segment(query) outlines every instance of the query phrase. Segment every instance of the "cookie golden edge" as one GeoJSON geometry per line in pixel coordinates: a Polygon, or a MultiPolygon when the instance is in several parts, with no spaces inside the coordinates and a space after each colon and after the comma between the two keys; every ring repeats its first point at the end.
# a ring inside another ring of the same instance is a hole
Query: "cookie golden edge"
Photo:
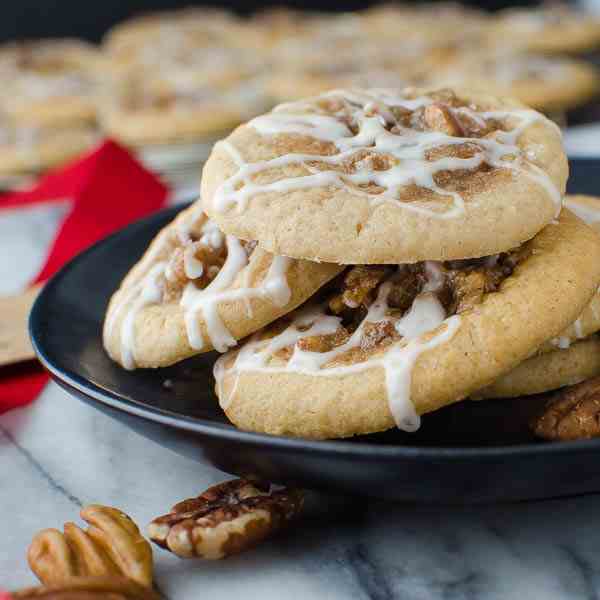
{"type": "Polygon", "coordinates": [[[600,375],[600,338],[594,337],[589,339],[579,341],[565,349],[559,349],[527,359],[513,370],[502,377],[489,386],[471,395],[471,399],[476,400],[517,397],[543,393],[566,386],[575,384],[600,375]]]}
{"type": "MultiPolygon", "coordinates": [[[[133,327],[133,343],[135,368],[155,368],[169,366],[189,357],[213,350],[205,321],[200,310],[197,315],[198,327],[205,344],[200,350],[190,345],[186,328],[184,308],[178,303],[173,303],[148,305],[136,312],[133,327]]],[[[284,306],[278,306],[267,297],[253,297],[247,300],[239,299],[219,301],[217,309],[220,319],[233,338],[240,340],[299,306],[342,270],[337,265],[312,263],[307,261],[292,261],[287,271],[287,283],[292,296],[284,306]]],[[[153,266],[163,260],[168,260],[175,246],[167,242],[173,231],[199,207],[193,205],[180,213],[175,220],[165,227],[152,242],[144,255],[125,277],[119,288],[112,296],[106,314],[103,329],[103,340],[106,351],[114,361],[125,367],[121,334],[124,320],[136,299],[127,299],[127,293],[149,273],[153,266]]],[[[250,281],[259,282],[266,276],[274,256],[256,247],[247,265],[250,281]]],[[[240,284],[244,276],[244,269],[236,277],[233,287],[240,284]]]]}
{"type": "MultiPolygon", "coordinates": [[[[573,343],[589,337],[600,330],[600,287],[589,303],[575,321],[555,338],[544,343],[540,349],[540,353],[552,351],[566,344],[573,343]]],[[[600,234],[600,197],[585,195],[566,195],[565,200],[565,207],[577,215],[600,234]]]]}
{"type": "MultiPolygon", "coordinates": [[[[284,194],[275,192],[263,193],[252,198],[245,210],[240,213],[234,207],[224,212],[216,209],[213,200],[220,186],[238,171],[238,166],[219,142],[214,148],[204,168],[201,187],[207,213],[218,223],[222,230],[243,239],[255,239],[266,251],[299,258],[344,264],[387,264],[412,263],[424,260],[446,260],[470,258],[494,254],[517,246],[531,238],[556,216],[556,204],[544,187],[523,176],[497,177],[501,182],[477,193],[477,199],[461,218],[443,219],[421,214],[387,203],[375,206],[362,196],[339,189],[332,192],[322,187],[297,190],[284,194]],[[496,231],[494,237],[481,232],[496,231]],[[404,232],[401,239],[395,234],[399,231],[404,232]],[[513,199],[507,207],[507,198],[513,199]]],[[[568,164],[557,127],[542,117],[526,129],[518,140],[519,145],[535,147],[538,154],[536,162],[547,175],[560,194],[564,194],[568,172],[568,164]]],[[[283,155],[268,137],[261,136],[249,123],[239,127],[227,138],[249,163],[283,155]]],[[[460,97],[490,109],[526,109],[525,105],[513,99],[499,99],[465,90],[456,90],[460,97]]],[[[431,89],[418,89],[417,95],[431,93],[431,89]]],[[[287,176],[303,172],[297,166],[295,172],[287,171],[287,176]]]]}
{"type": "MultiPolygon", "coordinates": [[[[412,370],[411,397],[417,413],[424,414],[461,400],[488,385],[519,365],[547,339],[558,334],[576,319],[596,291],[600,277],[600,236],[568,211],[563,210],[556,225],[549,225],[531,241],[533,254],[516,268],[515,272],[505,280],[498,292],[488,295],[478,307],[461,315],[461,324],[451,340],[421,354],[412,370]]],[[[388,404],[383,367],[375,366],[360,372],[341,376],[314,376],[290,373],[223,372],[217,392],[228,417],[239,429],[272,434],[317,439],[340,438],[386,430],[395,426],[388,404]]]]}

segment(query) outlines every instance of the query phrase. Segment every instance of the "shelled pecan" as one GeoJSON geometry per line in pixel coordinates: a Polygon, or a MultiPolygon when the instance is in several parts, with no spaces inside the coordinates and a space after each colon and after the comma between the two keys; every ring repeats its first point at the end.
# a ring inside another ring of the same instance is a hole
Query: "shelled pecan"
{"type": "Polygon", "coordinates": [[[56,529],[47,529],[39,532],[34,538],[28,550],[28,560],[31,568],[41,582],[46,585],[59,585],[71,577],[125,577],[143,586],[151,587],[153,574],[151,546],[141,535],[137,526],[126,514],[115,508],[97,505],[91,505],[82,509],[80,517],[90,525],[85,531],[73,523],[65,523],[63,533],[56,529]]]}
{"type": "Polygon", "coordinates": [[[159,546],[183,558],[199,557],[210,559],[218,559],[242,552],[269,537],[288,523],[300,513],[303,503],[303,494],[298,490],[279,488],[242,479],[229,481],[211,487],[197,497],[177,503],[169,513],[153,520],[148,528],[148,536],[159,546]]]}

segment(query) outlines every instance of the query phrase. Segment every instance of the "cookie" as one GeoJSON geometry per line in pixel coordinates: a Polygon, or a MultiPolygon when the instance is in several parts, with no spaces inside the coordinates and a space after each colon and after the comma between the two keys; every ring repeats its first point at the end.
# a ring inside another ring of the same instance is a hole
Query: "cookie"
{"type": "Polygon", "coordinates": [[[101,104],[100,116],[103,128],[112,136],[131,146],[203,141],[229,131],[244,120],[263,111],[267,105],[267,98],[257,74],[260,66],[255,58],[240,50],[224,47],[200,48],[172,46],[167,52],[152,46],[127,68],[122,69],[115,75],[101,104]]]}
{"type": "Polygon", "coordinates": [[[453,2],[424,2],[408,4],[390,3],[375,6],[364,13],[364,27],[377,36],[394,39],[399,37],[425,40],[431,43],[445,43],[449,41],[463,41],[472,36],[481,36],[483,30],[489,25],[490,19],[488,13],[453,2]]]}
{"type": "Polygon", "coordinates": [[[600,20],[594,15],[574,10],[565,5],[550,5],[536,8],[522,8],[508,9],[499,13],[490,29],[491,38],[500,48],[522,49],[539,52],[556,53],[580,53],[596,49],[600,44],[600,20]]]}
{"type": "Polygon", "coordinates": [[[105,347],[112,358],[126,368],[167,366],[194,355],[214,349],[222,352],[235,345],[237,341],[297,307],[341,270],[337,265],[311,263],[272,255],[249,243],[243,242],[221,233],[215,223],[207,218],[197,204],[185,210],[156,237],[139,263],[134,266],[110,301],[105,320],[103,334],[105,347]]]}
{"type": "Polygon", "coordinates": [[[96,96],[99,84],[107,69],[107,65],[96,47],[78,40],[62,39],[8,43],[0,47],[0,74],[3,78],[4,86],[0,107],[16,123],[27,127],[50,128],[93,126],[96,122],[97,111],[96,96]]]}
{"type": "Polygon", "coordinates": [[[267,92],[276,101],[285,102],[318,95],[331,90],[354,88],[402,88],[412,85],[421,85],[428,80],[428,74],[440,60],[447,48],[432,47],[420,40],[398,40],[374,39],[363,34],[358,34],[336,38],[327,30],[322,37],[312,34],[280,45],[274,52],[275,61],[273,71],[267,81],[267,92]]]}
{"type": "Polygon", "coordinates": [[[4,176],[38,173],[60,165],[71,159],[92,148],[100,139],[99,132],[93,128],[83,127],[42,129],[24,126],[15,127],[14,123],[0,120],[0,176],[4,176]]]}
{"type": "Polygon", "coordinates": [[[527,105],[546,113],[552,113],[567,110],[586,103],[598,93],[600,81],[594,68],[586,62],[568,58],[519,53],[497,52],[482,56],[476,53],[471,54],[454,61],[432,77],[433,84],[441,86],[458,86],[498,96],[505,96],[517,99],[527,105]]]}
{"type": "Polygon", "coordinates": [[[596,290],[600,279],[600,237],[572,213],[563,209],[559,219],[517,250],[484,259],[441,263],[427,262],[416,265],[353,267],[294,315],[287,317],[251,337],[244,345],[220,358],[215,367],[218,398],[229,419],[241,429],[275,434],[315,438],[336,438],[381,431],[397,425],[409,431],[418,428],[419,416],[465,398],[516,367],[547,339],[558,334],[579,315],[596,290]]]}
{"type": "Polygon", "coordinates": [[[254,239],[270,253],[343,264],[391,264],[481,257],[510,249],[531,238],[560,211],[568,168],[558,128],[546,118],[516,102],[463,92],[408,89],[401,91],[379,90],[336,91],[303,101],[282,105],[236,129],[227,139],[216,144],[203,171],[202,192],[207,213],[228,233],[244,239],[254,239]]]}
{"type": "Polygon", "coordinates": [[[109,97],[105,98],[101,105],[100,116],[102,128],[112,137],[131,147],[141,147],[152,145],[201,142],[215,139],[224,132],[229,131],[251,114],[259,112],[264,106],[264,97],[256,82],[241,82],[237,85],[218,86],[193,81],[185,82],[185,76],[176,80],[176,71],[171,71],[169,75],[148,75],[139,71],[122,76],[116,82],[109,97]],[[256,103],[256,109],[251,111],[250,96],[256,103]]]}
{"type": "Polygon", "coordinates": [[[423,75],[417,72],[411,73],[400,64],[394,65],[391,60],[387,65],[371,69],[366,68],[354,59],[337,59],[330,62],[324,61],[317,65],[297,71],[293,71],[281,67],[268,79],[267,90],[270,96],[278,102],[288,102],[342,88],[363,87],[387,88],[396,86],[401,87],[422,83],[423,75]]]}
{"type": "MultiPolygon", "coordinates": [[[[540,348],[541,353],[554,350],[567,348],[573,343],[588,337],[600,330],[600,287],[588,305],[573,323],[556,337],[551,339],[540,348]]],[[[580,195],[566,195],[565,200],[565,206],[591,227],[600,233],[600,198],[592,196],[580,195]]]]}
{"type": "Polygon", "coordinates": [[[546,392],[562,387],[576,384],[596,376],[600,375],[600,339],[593,335],[591,338],[577,342],[569,347],[538,355],[528,359],[507,374],[497,380],[492,384],[472,395],[472,399],[482,399],[524,396],[546,392]]]}
{"type": "Polygon", "coordinates": [[[225,42],[233,43],[240,28],[240,23],[233,14],[211,7],[190,7],[178,10],[155,12],[137,16],[118,23],[105,34],[102,47],[112,60],[122,65],[136,62],[149,54],[156,56],[160,52],[170,53],[182,49],[218,47],[225,42]]]}

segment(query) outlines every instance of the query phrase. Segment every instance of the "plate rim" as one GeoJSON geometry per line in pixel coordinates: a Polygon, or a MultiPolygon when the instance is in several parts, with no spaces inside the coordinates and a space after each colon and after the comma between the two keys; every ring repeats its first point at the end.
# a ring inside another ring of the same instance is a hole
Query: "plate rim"
{"type": "Polygon", "coordinates": [[[364,441],[357,443],[348,439],[330,440],[318,440],[259,433],[237,429],[233,424],[217,423],[206,419],[171,413],[166,410],[146,405],[142,402],[122,397],[75,372],[57,367],[47,354],[36,333],[40,330],[47,299],[76,265],[83,262],[101,246],[139,229],[144,229],[175,215],[189,204],[185,202],[164,209],[144,218],[138,220],[96,242],[70,260],[46,282],[34,303],[28,320],[28,329],[34,351],[41,364],[54,379],[92,400],[127,414],[176,429],[226,441],[299,452],[331,455],[342,454],[348,457],[377,457],[385,460],[410,459],[493,459],[515,457],[526,457],[544,454],[583,453],[600,449],[600,438],[561,442],[539,442],[508,445],[480,446],[415,446],[400,444],[377,444],[364,441]]]}

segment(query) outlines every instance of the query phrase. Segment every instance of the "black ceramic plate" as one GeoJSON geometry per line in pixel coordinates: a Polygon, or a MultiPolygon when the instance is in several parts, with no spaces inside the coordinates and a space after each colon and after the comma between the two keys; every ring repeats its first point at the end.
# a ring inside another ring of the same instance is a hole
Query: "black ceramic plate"
{"type": "MultiPolygon", "coordinates": [[[[170,209],[135,224],[90,248],[70,263],[45,286],[33,308],[30,325],[33,342],[40,359],[58,383],[77,396],[120,419],[144,435],[173,450],[237,475],[258,475],[274,481],[295,483],[303,486],[389,498],[438,503],[501,501],[553,497],[600,491],[600,440],[557,444],[536,442],[528,433],[527,422],[544,398],[463,403],[424,417],[422,429],[414,435],[395,431],[343,441],[309,441],[241,432],[228,423],[213,393],[212,366],[215,354],[204,355],[164,370],[127,372],[108,360],[101,343],[101,325],[108,299],[128,269],[135,263],[157,231],[172,219],[179,209],[170,209]]],[[[600,161],[573,162],[570,192],[592,192],[600,188],[595,180],[600,172],[600,161]]]]}

